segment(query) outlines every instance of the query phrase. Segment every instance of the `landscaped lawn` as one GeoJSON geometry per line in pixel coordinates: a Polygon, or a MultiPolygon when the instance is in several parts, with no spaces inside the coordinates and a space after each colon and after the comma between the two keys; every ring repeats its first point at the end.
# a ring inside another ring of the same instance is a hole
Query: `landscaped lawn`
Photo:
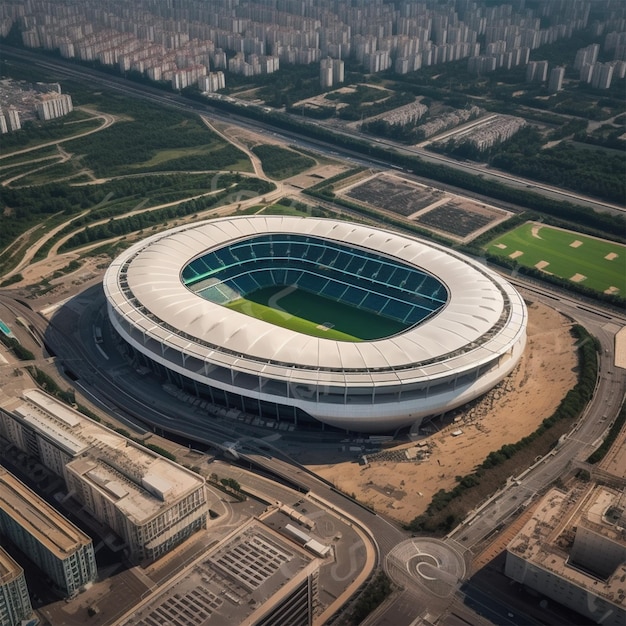
{"type": "Polygon", "coordinates": [[[528,222],[490,242],[485,249],[491,254],[509,258],[526,267],[532,267],[581,284],[598,291],[626,295],[626,246],[613,242],[533,222],[528,222]]]}

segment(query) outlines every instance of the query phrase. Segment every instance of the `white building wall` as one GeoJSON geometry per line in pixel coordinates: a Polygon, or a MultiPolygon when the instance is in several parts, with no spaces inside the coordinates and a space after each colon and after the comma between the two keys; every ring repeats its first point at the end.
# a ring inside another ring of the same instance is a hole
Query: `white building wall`
{"type": "Polygon", "coordinates": [[[23,436],[22,426],[10,416],[1,411],[0,412],[0,433],[13,444],[22,450],[26,450],[26,445],[23,436]]]}
{"type": "Polygon", "coordinates": [[[519,583],[524,585],[565,606],[572,609],[596,623],[606,626],[623,626],[626,622],[626,608],[608,600],[594,593],[592,589],[586,589],[571,580],[538,566],[507,550],[505,568],[505,575],[519,583]]]}
{"type": "Polygon", "coordinates": [[[15,131],[21,129],[21,125],[19,113],[14,107],[10,107],[5,114],[7,120],[7,124],[10,131],[15,131]]]}

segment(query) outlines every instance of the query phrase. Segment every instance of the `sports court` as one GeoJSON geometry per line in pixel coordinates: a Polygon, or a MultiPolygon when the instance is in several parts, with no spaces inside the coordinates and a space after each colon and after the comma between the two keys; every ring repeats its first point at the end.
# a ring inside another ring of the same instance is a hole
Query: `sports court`
{"type": "Polygon", "coordinates": [[[534,222],[528,222],[515,229],[498,237],[488,244],[486,249],[491,254],[512,259],[521,265],[534,268],[586,286],[599,292],[622,295],[626,294],[626,245],[534,222]]]}
{"type": "Polygon", "coordinates": [[[394,335],[422,322],[443,307],[448,297],[447,288],[438,279],[414,266],[371,251],[309,236],[277,234],[249,238],[209,252],[193,260],[183,269],[182,278],[185,285],[203,298],[258,319],[305,334],[340,341],[364,341],[380,339],[394,335]]]}

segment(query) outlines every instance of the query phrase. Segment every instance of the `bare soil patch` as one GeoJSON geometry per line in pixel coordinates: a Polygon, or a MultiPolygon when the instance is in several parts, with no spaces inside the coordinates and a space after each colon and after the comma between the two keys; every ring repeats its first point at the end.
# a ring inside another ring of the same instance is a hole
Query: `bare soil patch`
{"type": "Polygon", "coordinates": [[[337,175],[347,170],[348,166],[338,163],[336,164],[321,164],[293,177],[286,179],[285,182],[294,187],[301,189],[305,189],[337,175]]]}
{"type": "Polygon", "coordinates": [[[391,174],[378,174],[349,187],[344,186],[340,194],[379,210],[385,210],[405,216],[409,216],[436,203],[446,197],[443,191],[407,180],[391,174]]]}
{"type": "Polygon", "coordinates": [[[384,173],[372,176],[358,184],[344,185],[339,194],[375,209],[395,213],[416,221],[421,227],[459,241],[469,241],[494,225],[509,218],[511,214],[506,210],[493,206],[480,203],[466,197],[450,194],[439,189],[423,185],[391,173],[384,173]]]}
{"type": "Polygon", "coordinates": [[[456,413],[456,421],[442,425],[442,429],[418,441],[397,446],[394,450],[403,461],[373,460],[364,467],[355,460],[308,467],[348,494],[353,494],[361,501],[402,522],[408,522],[425,511],[433,496],[440,489],[452,489],[456,484],[455,477],[471,473],[489,453],[508,443],[514,443],[535,430],[543,419],[551,415],[567,392],[576,382],[577,355],[574,340],[570,333],[570,321],[546,305],[532,304],[529,308],[528,345],[519,366],[506,380],[475,404],[456,413]],[[404,451],[413,451],[419,442],[422,453],[415,455],[404,451]],[[457,436],[451,435],[460,428],[464,434],[457,436]]]}

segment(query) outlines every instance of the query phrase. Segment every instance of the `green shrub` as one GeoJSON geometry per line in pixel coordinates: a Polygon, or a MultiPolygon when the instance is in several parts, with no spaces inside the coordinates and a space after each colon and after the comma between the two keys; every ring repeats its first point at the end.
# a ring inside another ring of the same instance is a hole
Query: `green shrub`
{"type": "Polygon", "coordinates": [[[350,616],[350,622],[355,626],[359,624],[372,612],[391,594],[392,588],[390,580],[384,572],[380,571],[369,583],[360,595],[356,602],[353,610],[350,616]]]}
{"type": "Polygon", "coordinates": [[[21,344],[16,338],[12,337],[7,337],[4,333],[0,333],[0,340],[7,348],[11,350],[16,357],[17,358],[22,361],[27,361],[35,359],[35,355],[29,350],[23,346],[21,344]]]}
{"type": "MultiPolygon", "coordinates": [[[[579,374],[577,383],[565,396],[553,414],[544,420],[534,432],[513,444],[505,444],[498,450],[490,452],[475,472],[463,477],[456,476],[457,484],[452,490],[440,489],[433,497],[425,513],[414,518],[405,528],[414,532],[445,533],[452,529],[457,521],[457,516],[451,513],[444,515],[446,509],[453,500],[461,496],[465,491],[481,484],[481,480],[487,476],[487,472],[499,472],[498,466],[514,456],[520,450],[533,444],[535,440],[562,419],[572,420],[580,415],[593,395],[597,374],[597,341],[581,325],[574,325],[571,330],[573,336],[577,339],[579,362],[579,374]]],[[[623,408],[620,414],[622,420],[619,426],[614,425],[615,438],[626,418],[626,412],[623,408]]],[[[611,447],[610,434],[603,446],[611,447]]],[[[598,462],[590,460],[601,450],[599,449],[589,458],[589,462],[598,462]]],[[[600,460],[606,451],[597,459],[600,460]]]]}

